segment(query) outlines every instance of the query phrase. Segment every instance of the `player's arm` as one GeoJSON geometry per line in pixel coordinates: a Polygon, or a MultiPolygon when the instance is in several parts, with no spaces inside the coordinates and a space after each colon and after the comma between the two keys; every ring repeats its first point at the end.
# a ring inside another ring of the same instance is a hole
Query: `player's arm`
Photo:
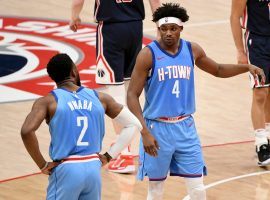
{"type": "Polygon", "coordinates": [[[45,118],[47,117],[48,111],[48,96],[39,99],[34,102],[31,112],[28,114],[21,128],[21,136],[24,144],[28,152],[34,161],[41,170],[42,172],[46,174],[50,174],[50,170],[58,164],[51,162],[46,162],[46,161],[42,155],[39,148],[39,144],[36,136],[36,132],[45,118]]]}
{"type": "Polygon", "coordinates": [[[78,27],[81,24],[81,20],[79,16],[84,4],[84,0],[74,0],[72,1],[71,12],[71,18],[69,26],[71,27],[69,28],[75,32],[77,31],[78,27]]]}
{"type": "Polygon", "coordinates": [[[141,94],[148,76],[150,70],[152,66],[152,54],[149,48],[145,47],[145,48],[141,50],[137,57],[134,69],[133,70],[127,93],[127,104],[132,113],[138,118],[141,123],[143,127],[141,133],[143,141],[145,151],[149,154],[153,156],[157,156],[157,151],[159,148],[158,144],[154,137],[152,136],[147,127],[144,120],[141,107],[140,105],[139,98],[141,94]]]}
{"type": "MultiPolygon", "coordinates": [[[[160,0],[149,0],[149,2],[151,9],[152,13],[154,13],[155,12],[157,8],[161,6],[161,4],[160,0]]],[[[158,23],[156,23],[157,31],[157,38],[160,38],[160,32],[158,30],[158,23]]]]}
{"type": "Polygon", "coordinates": [[[250,64],[221,64],[216,62],[207,56],[204,51],[198,44],[194,43],[192,43],[192,49],[195,62],[195,63],[198,67],[204,71],[209,73],[217,77],[224,78],[235,76],[239,74],[244,73],[249,71],[254,77],[256,80],[258,74],[261,78],[261,81],[263,85],[265,81],[265,75],[262,69],[250,64]]]}
{"type": "Polygon", "coordinates": [[[246,6],[247,0],[232,0],[231,13],[230,19],[231,29],[234,41],[237,51],[237,59],[239,64],[247,64],[248,62],[247,57],[244,46],[243,41],[241,24],[240,23],[240,19],[242,16],[244,12],[244,10],[246,6]]]}
{"type": "Polygon", "coordinates": [[[150,5],[152,13],[154,13],[157,8],[161,6],[161,4],[160,0],[149,0],[150,5]]]}
{"type": "Polygon", "coordinates": [[[140,132],[142,128],[142,127],[138,119],[124,106],[116,102],[110,95],[103,93],[99,92],[98,95],[101,102],[102,103],[105,110],[106,115],[113,119],[123,126],[122,130],[121,131],[117,140],[103,156],[101,154],[101,159],[103,164],[105,164],[111,160],[109,159],[116,158],[119,154],[120,152],[130,144],[135,135],[137,131],[137,128],[140,132]],[[105,155],[106,159],[103,159],[105,155]]]}

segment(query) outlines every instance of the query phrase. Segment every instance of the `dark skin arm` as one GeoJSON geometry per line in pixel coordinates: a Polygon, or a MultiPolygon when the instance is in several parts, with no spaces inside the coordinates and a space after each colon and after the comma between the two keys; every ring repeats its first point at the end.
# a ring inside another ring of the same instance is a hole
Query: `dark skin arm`
{"type": "MultiPolygon", "coordinates": [[[[39,144],[36,136],[36,132],[40,126],[44,119],[50,120],[50,115],[49,110],[51,103],[54,99],[52,95],[48,95],[48,96],[40,98],[34,102],[31,112],[29,113],[24,122],[21,129],[21,136],[24,144],[28,152],[34,161],[41,170],[46,164],[46,161],[41,153],[39,148],[39,144]]],[[[49,175],[50,174],[52,169],[58,165],[59,163],[52,162],[48,162],[48,164],[46,168],[42,170],[42,173],[49,175]]]]}
{"type": "Polygon", "coordinates": [[[157,142],[148,129],[146,125],[142,114],[142,110],[140,105],[139,98],[141,94],[149,72],[152,66],[152,56],[151,52],[149,48],[145,48],[140,51],[140,52],[137,57],[136,62],[131,78],[127,94],[127,104],[131,112],[138,118],[141,123],[143,127],[141,134],[143,142],[145,152],[152,156],[157,156],[157,152],[159,148],[158,142],[157,142]]]}
{"type": "MultiPolygon", "coordinates": [[[[110,95],[104,93],[98,92],[99,98],[104,108],[105,112],[106,115],[113,119],[114,118],[120,113],[123,108],[123,106],[115,101],[110,95]]],[[[102,163],[102,166],[106,165],[110,160],[111,158],[109,154],[108,156],[108,153],[106,158],[105,154],[99,154],[100,159],[102,163]]]]}
{"type": "Polygon", "coordinates": [[[238,75],[249,71],[254,77],[256,80],[257,76],[256,78],[257,75],[261,77],[261,81],[263,85],[265,81],[265,75],[262,69],[259,68],[253,65],[247,64],[221,64],[217,63],[213,60],[211,58],[207,57],[204,51],[198,44],[194,43],[192,43],[192,49],[194,57],[195,63],[200,69],[217,77],[224,78],[226,78],[238,75]]]}

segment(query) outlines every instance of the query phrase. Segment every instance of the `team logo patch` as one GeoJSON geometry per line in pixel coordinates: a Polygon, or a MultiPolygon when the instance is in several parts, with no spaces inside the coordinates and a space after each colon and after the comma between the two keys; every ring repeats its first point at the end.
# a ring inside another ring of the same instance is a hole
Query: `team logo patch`
{"type": "MultiPolygon", "coordinates": [[[[46,64],[51,57],[57,53],[67,53],[77,65],[81,77],[81,81],[84,86],[92,88],[96,88],[101,87],[95,83],[96,65],[95,53],[96,35],[96,24],[83,24],[76,33],[72,32],[69,28],[68,21],[60,21],[44,19],[28,18],[4,17],[0,17],[0,103],[27,100],[31,100],[47,94],[56,87],[54,83],[48,76],[46,69],[46,64]]],[[[143,41],[145,45],[152,41],[144,36],[143,41]]],[[[100,71],[97,75],[103,76],[104,72],[100,71]]]]}

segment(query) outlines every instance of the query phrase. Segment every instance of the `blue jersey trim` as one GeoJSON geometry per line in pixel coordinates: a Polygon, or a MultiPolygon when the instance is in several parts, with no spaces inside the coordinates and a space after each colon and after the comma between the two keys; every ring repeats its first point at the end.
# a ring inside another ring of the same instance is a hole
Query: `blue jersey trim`
{"type": "Polygon", "coordinates": [[[190,42],[186,41],[190,54],[192,61],[193,67],[194,65],[194,59],[193,54],[192,47],[190,42]]]}
{"type": "Polygon", "coordinates": [[[177,53],[173,55],[169,53],[163,49],[161,47],[159,43],[155,40],[154,41],[154,42],[161,51],[168,56],[174,58],[178,56],[181,52],[182,48],[183,45],[181,44],[183,44],[182,39],[180,39],[179,44],[178,52],[177,53]]]}
{"type": "Polygon", "coordinates": [[[58,103],[58,98],[55,92],[53,91],[49,92],[53,95],[57,103],[58,103]]]}
{"type": "MultiPolygon", "coordinates": [[[[75,92],[77,93],[83,89],[85,88],[82,86],[80,86],[75,92]]],[[[65,88],[58,88],[61,89],[70,93],[73,93],[73,91],[71,91],[65,88]]]]}
{"type": "Polygon", "coordinates": [[[155,55],[153,50],[151,46],[147,46],[150,50],[152,54],[152,62],[151,71],[151,75],[147,77],[147,80],[150,80],[152,76],[155,69],[155,55]]]}
{"type": "Polygon", "coordinates": [[[94,93],[97,98],[99,99],[99,96],[96,90],[93,90],[94,93]]]}

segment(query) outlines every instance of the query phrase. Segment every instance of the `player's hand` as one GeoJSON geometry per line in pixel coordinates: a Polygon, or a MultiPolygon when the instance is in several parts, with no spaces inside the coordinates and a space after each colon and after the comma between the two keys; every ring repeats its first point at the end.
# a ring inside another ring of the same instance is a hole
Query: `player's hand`
{"type": "Polygon", "coordinates": [[[160,148],[157,141],[156,140],[151,133],[147,130],[142,130],[141,134],[145,152],[152,156],[156,157],[158,155],[158,151],[160,148]]]}
{"type": "Polygon", "coordinates": [[[261,85],[264,85],[266,78],[263,70],[260,68],[253,65],[249,65],[249,71],[252,75],[254,78],[254,79],[259,81],[261,85]]]}
{"type": "Polygon", "coordinates": [[[77,30],[79,27],[81,23],[81,21],[80,17],[78,17],[76,18],[71,20],[69,24],[70,29],[75,32],[77,32],[77,30]]]}
{"type": "Polygon", "coordinates": [[[246,53],[243,51],[238,51],[237,54],[237,58],[238,64],[248,64],[248,59],[246,53]]]}
{"type": "Polygon", "coordinates": [[[47,175],[51,175],[51,171],[57,166],[62,163],[60,162],[46,162],[45,166],[41,169],[41,171],[42,173],[47,175]]]}
{"type": "Polygon", "coordinates": [[[108,161],[105,155],[101,154],[98,154],[99,158],[102,163],[102,166],[106,165],[108,162],[108,161]]]}

